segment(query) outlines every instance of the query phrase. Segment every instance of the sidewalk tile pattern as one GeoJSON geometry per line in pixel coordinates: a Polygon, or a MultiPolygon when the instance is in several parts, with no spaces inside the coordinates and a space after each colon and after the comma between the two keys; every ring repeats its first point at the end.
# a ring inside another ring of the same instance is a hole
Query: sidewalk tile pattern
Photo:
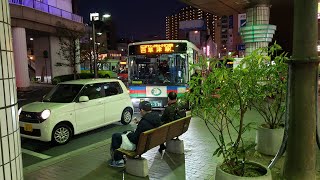
{"type": "MultiPolygon", "coordinates": [[[[90,179],[94,180],[113,179],[124,179],[133,180],[146,179],[157,180],[161,179],[170,180],[193,180],[197,179],[204,180],[213,180],[214,178],[216,165],[223,160],[212,155],[217,146],[203,122],[198,118],[192,118],[189,130],[179,138],[184,140],[185,154],[180,155],[169,153],[165,153],[162,160],[157,147],[150,150],[142,155],[148,160],[149,176],[145,178],[136,177],[124,172],[124,168],[113,168],[108,166],[108,160],[110,159],[109,150],[110,144],[106,144],[95,149],[77,156],[71,157],[59,163],[47,167],[40,170],[25,174],[25,180],[32,180],[86,180],[90,179]]],[[[273,157],[262,155],[252,150],[252,152],[248,152],[250,160],[253,160],[261,163],[267,165],[273,157]]],[[[281,179],[280,176],[284,158],[281,158],[280,160],[272,170],[273,180],[281,179]]],[[[254,141],[255,131],[253,130],[248,133],[246,140],[254,141]]],[[[251,121],[256,121],[256,114],[250,114],[246,117],[251,121]]]]}

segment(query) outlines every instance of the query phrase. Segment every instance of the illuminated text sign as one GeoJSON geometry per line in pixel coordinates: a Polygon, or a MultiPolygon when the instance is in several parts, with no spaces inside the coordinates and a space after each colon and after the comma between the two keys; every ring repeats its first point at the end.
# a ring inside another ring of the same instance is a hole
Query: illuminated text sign
{"type": "Polygon", "coordinates": [[[171,44],[160,44],[144,45],[140,45],[140,52],[141,54],[156,53],[169,53],[174,52],[174,44],[170,43],[171,44]]]}
{"type": "Polygon", "coordinates": [[[153,55],[162,54],[181,53],[186,53],[187,49],[187,43],[173,43],[167,42],[169,43],[155,43],[149,44],[131,45],[129,47],[129,55],[153,55]]]}

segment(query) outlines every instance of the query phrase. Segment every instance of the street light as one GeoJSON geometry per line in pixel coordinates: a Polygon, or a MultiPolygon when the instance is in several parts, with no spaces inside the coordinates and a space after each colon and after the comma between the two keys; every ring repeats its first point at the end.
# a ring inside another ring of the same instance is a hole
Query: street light
{"type": "Polygon", "coordinates": [[[103,19],[107,19],[111,17],[111,15],[109,14],[105,14],[101,17],[103,17],[103,19]]]}
{"type": "MultiPolygon", "coordinates": [[[[107,22],[109,21],[107,20],[111,18],[111,15],[107,13],[103,15],[102,14],[102,19],[104,26],[103,24],[105,30],[106,28],[107,26],[108,28],[107,22]]],[[[105,40],[105,45],[107,51],[108,49],[107,39],[108,41],[108,35],[106,33],[105,40]]]]}
{"type": "Polygon", "coordinates": [[[90,21],[92,21],[92,25],[93,41],[93,46],[94,62],[94,77],[97,78],[98,76],[97,64],[96,51],[95,33],[95,21],[99,20],[99,13],[90,13],[90,21]]]}

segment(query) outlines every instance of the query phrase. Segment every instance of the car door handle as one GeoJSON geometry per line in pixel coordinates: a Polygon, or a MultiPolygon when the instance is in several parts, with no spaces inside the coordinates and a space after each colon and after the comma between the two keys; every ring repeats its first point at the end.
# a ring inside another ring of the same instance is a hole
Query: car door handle
{"type": "Polygon", "coordinates": [[[103,104],[103,101],[98,101],[98,104],[103,104]]]}

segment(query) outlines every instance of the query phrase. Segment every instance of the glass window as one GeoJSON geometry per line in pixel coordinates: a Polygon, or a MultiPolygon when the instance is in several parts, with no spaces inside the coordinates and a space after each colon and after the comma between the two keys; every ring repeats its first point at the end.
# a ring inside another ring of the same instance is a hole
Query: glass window
{"type": "Polygon", "coordinates": [[[54,88],[44,97],[43,101],[46,102],[64,103],[68,103],[72,102],[79,93],[83,85],[73,84],[59,84],[54,88]]]}
{"type": "Polygon", "coordinates": [[[111,96],[119,94],[122,94],[123,92],[123,91],[121,87],[118,82],[112,82],[108,83],[105,83],[103,86],[104,92],[105,90],[105,95],[107,96],[111,96]]]}
{"type": "Polygon", "coordinates": [[[186,70],[187,72],[186,65],[187,61],[186,54],[182,54],[176,53],[178,54],[163,54],[158,56],[148,57],[149,56],[141,57],[131,57],[129,66],[130,70],[129,74],[131,83],[135,85],[135,82],[139,82],[139,84],[145,84],[162,85],[164,84],[169,85],[173,85],[186,83],[185,80],[186,70]]]}
{"type": "Polygon", "coordinates": [[[80,96],[88,96],[89,100],[97,99],[100,98],[104,97],[104,91],[101,91],[102,88],[101,87],[102,84],[88,84],[90,85],[86,85],[83,89],[80,96]]]}

